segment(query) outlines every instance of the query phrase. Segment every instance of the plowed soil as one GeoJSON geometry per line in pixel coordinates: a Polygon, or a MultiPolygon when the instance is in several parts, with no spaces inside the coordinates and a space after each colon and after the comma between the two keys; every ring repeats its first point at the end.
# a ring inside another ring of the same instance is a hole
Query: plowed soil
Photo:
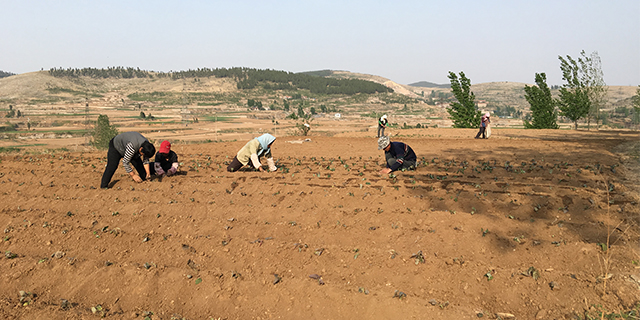
{"type": "Polygon", "coordinates": [[[310,142],[296,143],[306,137],[279,136],[272,149],[280,170],[271,174],[252,171],[226,172],[226,166],[246,141],[172,145],[182,163],[180,175],[137,184],[119,167],[111,190],[98,189],[107,151],[42,153],[37,151],[3,154],[0,158],[0,250],[0,318],[5,319],[172,319],[491,319],[570,319],[600,310],[615,312],[632,309],[640,299],[639,253],[638,134],[627,132],[591,132],[495,129],[491,140],[474,140],[475,129],[423,129],[420,136],[392,138],[409,144],[418,153],[418,170],[379,175],[385,158],[370,133],[354,133],[329,137],[310,136],[310,142]]]}

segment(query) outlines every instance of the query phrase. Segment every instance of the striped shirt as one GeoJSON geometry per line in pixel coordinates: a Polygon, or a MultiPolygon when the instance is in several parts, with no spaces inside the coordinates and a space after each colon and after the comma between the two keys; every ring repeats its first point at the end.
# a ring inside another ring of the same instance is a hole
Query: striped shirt
{"type": "MultiPolygon", "coordinates": [[[[130,163],[132,158],[137,154],[139,154],[139,152],[134,148],[133,143],[130,142],[126,144],[125,153],[123,157],[122,162],[124,168],[127,173],[131,173],[133,170],[130,163]]],[[[143,164],[149,164],[149,158],[145,157],[143,157],[143,164]]]]}

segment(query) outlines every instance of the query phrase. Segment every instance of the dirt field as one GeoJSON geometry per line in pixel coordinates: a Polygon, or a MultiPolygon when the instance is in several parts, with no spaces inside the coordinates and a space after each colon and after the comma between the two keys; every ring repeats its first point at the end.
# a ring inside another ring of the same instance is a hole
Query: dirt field
{"type": "Polygon", "coordinates": [[[280,168],[275,174],[246,171],[229,174],[224,168],[245,141],[173,145],[182,162],[181,175],[137,184],[119,167],[112,190],[98,190],[107,152],[37,152],[4,153],[0,158],[1,227],[0,286],[0,318],[5,319],[170,319],[482,319],[572,319],[606,309],[608,313],[629,310],[640,301],[639,192],[639,165],[640,145],[638,133],[495,129],[490,140],[473,140],[476,130],[454,129],[419,129],[403,131],[397,139],[411,145],[420,158],[418,170],[380,176],[384,153],[377,150],[376,139],[365,130],[327,136],[310,136],[311,142],[293,143],[304,138],[279,135],[272,151],[280,168]]]}

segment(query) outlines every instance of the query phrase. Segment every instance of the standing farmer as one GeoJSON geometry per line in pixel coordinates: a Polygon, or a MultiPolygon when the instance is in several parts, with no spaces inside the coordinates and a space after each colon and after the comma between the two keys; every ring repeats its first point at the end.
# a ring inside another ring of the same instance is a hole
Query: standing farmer
{"type": "Polygon", "coordinates": [[[107,165],[103,174],[100,187],[103,188],[108,188],[111,180],[116,170],[121,159],[126,172],[131,176],[134,181],[139,183],[151,177],[150,176],[149,159],[155,154],[155,147],[143,136],[137,132],[124,132],[116,136],[110,140],[107,156],[107,165]],[[133,164],[138,174],[134,173],[131,165],[133,164]]]}
{"type": "Polygon", "coordinates": [[[378,127],[377,136],[378,138],[382,136],[384,136],[384,132],[388,122],[387,117],[387,115],[382,115],[378,120],[378,127]]]}
{"type": "Polygon", "coordinates": [[[482,116],[482,119],[480,129],[478,133],[475,137],[475,139],[479,139],[481,135],[484,140],[486,137],[486,130],[490,123],[490,114],[491,113],[487,112],[482,116]]]}

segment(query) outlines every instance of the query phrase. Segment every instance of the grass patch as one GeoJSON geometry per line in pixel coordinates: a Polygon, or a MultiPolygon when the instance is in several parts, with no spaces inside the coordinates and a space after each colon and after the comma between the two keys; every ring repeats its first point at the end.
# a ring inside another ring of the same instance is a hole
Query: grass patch
{"type": "Polygon", "coordinates": [[[226,121],[230,121],[234,119],[234,117],[230,117],[218,116],[219,117],[211,116],[204,116],[202,117],[198,117],[199,122],[200,121],[216,122],[226,121]]]}
{"type": "Polygon", "coordinates": [[[66,93],[71,95],[87,97],[98,98],[102,97],[104,96],[98,94],[81,91],[78,91],[66,88],[55,87],[53,88],[48,88],[46,89],[49,93],[54,94],[66,93]]]}
{"type": "Polygon", "coordinates": [[[17,146],[13,147],[0,147],[0,153],[6,153],[15,152],[19,152],[20,150],[21,149],[17,146]]]}

